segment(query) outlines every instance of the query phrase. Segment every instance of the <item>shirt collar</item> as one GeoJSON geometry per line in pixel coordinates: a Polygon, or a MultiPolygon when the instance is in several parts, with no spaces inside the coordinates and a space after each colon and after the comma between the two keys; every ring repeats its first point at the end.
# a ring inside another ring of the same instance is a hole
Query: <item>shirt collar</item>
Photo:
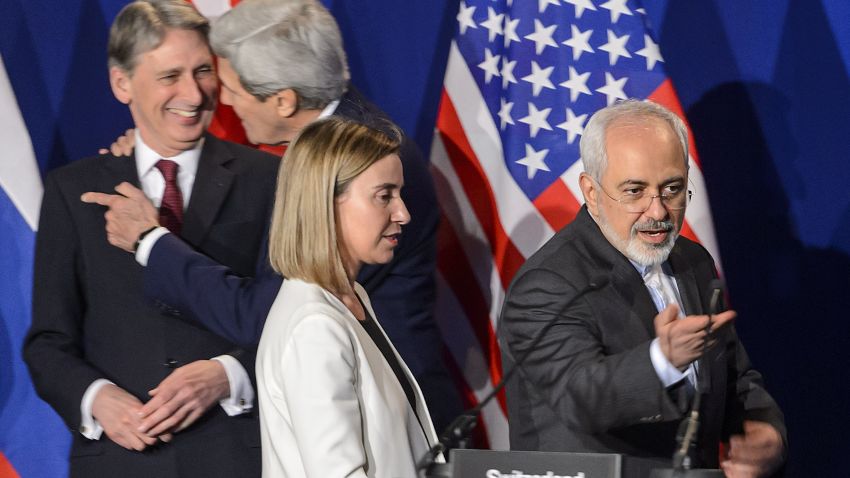
{"type": "Polygon", "coordinates": [[[161,159],[168,159],[177,163],[180,168],[180,173],[187,173],[194,177],[197,171],[204,140],[202,137],[192,149],[184,151],[173,157],[163,157],[150,148],[142,139],[137,127],[135,134],[135,147],[134,151],[137,170],[139,178],[143,177],[154,168],[157,162],[161,159]]]}
{"type": "Polygon", "coordinates": [[[672,275],[672,271],[669,265],[668,261],[663,262],[660,266],[645,266],[634,261],[630,258],[627,258],[640,275],[644,278],[656,267],[658,267],[658,271],[666,275],[672,275]]]}
{"type": "Polygon", "coordinates": [[[337,99],[328,104],[321,112],[317,119],[320,119],[328,117],[334,114],[335,111],[340,103],[340,99],[337,99]]]}

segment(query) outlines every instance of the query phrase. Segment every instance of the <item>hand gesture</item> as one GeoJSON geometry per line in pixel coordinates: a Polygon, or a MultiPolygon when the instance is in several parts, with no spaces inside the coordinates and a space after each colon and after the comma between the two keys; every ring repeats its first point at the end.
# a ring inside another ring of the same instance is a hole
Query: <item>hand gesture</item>
{"type": "Polygon", "coordinates": [[[679,307],[672,303],[654,318],[655,331],[658,338],[661,350],[670,363],[682,371],[703,353],[704,348],[712,348],[715,343],[714,334],[733,320],[737,316],[736,312],[731,310],[710,316],[706,315],[688,316],[682,319],[678,318],[679,307]]]}
{"type": "Polygon", "coordinates": [[[120,194],[110,194],[94,192],[84,193],[81,197],[82,202],[99,204],[108,208],[105,214],[107,238],[109,243],[128,252],[134,252],[137,241],[142,232],[158,225],[158,211],[140,189],[126,182],[122,182],[114,189],[120,194]]]}

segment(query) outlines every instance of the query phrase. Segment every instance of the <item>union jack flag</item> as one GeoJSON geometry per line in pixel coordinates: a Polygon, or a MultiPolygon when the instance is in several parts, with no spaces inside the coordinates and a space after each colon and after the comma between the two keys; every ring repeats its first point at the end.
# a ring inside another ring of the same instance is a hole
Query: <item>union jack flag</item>
{"type": "MultiPolygon", "coordinates": [[[[579,156],[579,141],[588,118],[598,109],[629,97],[653,100],[685,118],[672,85],[663,70],[664,62],[639,0],[463,0],[457,13],[458,29],[451,45],[431,157],[443,218],[440,235],[437,317],[469,405],[477,404],[502,377],[499,347],[494,333],[507,285],[526,258],[575,217],[582,201],[577,179],[583,168],[579,156]]],[[[719,260],[707,195],[696,152],[691,141],[689,179],[695,196],[687,211],[683,234],[700,242],[719,260]]],[[[482,440],[493,449],[508,449],[505,397],[501,396],[483,411],[482,440]]]]}

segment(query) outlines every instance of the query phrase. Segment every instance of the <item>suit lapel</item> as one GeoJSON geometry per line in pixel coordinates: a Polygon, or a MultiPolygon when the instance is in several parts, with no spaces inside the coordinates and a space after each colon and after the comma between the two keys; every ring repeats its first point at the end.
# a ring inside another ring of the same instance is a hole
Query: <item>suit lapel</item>
{"type": "Polygon", "coordinates": [[[627,303],[631,305],[631,309],[637,316],[644,327],[649,337],[655,337],[655,332],[654,319],[658,312],[654,303],[639,273],[629,261],[623,257],[623,261],[618,261],[612,271],[612,284],[614,288],[623,299],[627,303]]]}
{"type": "Polygon", "coordinates": [[[649,337],[655,337],[654,318],[658,312],[641,276],[629,260],[612,245],[606,239],[584,205],[577,217],[587,249],[593,257],[591,261],[601,267],[610,266],[610,273],[611,287],[629,307],[628,308],[643,325],[649,337]]]}
{"type": "Polygon", "coordinates": [[[198,247],[211,226],[229,193],[235,176],[225,165],[234,158],[221,141],[207,133],[203,146],[193,187],[189,206],[184,216],[184,222],[181,236],[191,244],[198,247]]]}
{"type": "Polygon", "coordinates": [[[680,248],[674,247],[668,259],[670,265],[674,276],[684,311],[684,315],[694,315],[704,313],[694,271],[690,264],[682,257],[680,248]]]}
{"type": "MultiPolygon", "coordinates": [[[[95,190],[110,194],[116,194],[115,187],[122,182],[127,182],[141,189],[138,173],[134,156],[124,157],[104,156],[97,159],[103,164],[96,170],[98,171],[94,184],[95,190]]],[[[94,238],[94,244],[98,244],[98,253],[102,259],[106,259],[114,266],[120,268],[123,272],[121,280],[125,280],[135,288],[142,271],[132,255],[127,254],[122,250],[112,246],[107,241],[107,237],[104,233],[105,221],[102,214],[107,208],[99,208],[91,210],[98,215],[97,223],[103,226],[85,232],[86,237],[94,238]]]]}
{"type": "Polygon", "coordinates": [[[134,156],[125,157],[106,157],[101,159],[104,161],[103,173],[99,178],[97,186],[100,191],[113,194],[115,193],[114,188],[121,182],[126,181],[141,189],[140,182],[134,156]]]}

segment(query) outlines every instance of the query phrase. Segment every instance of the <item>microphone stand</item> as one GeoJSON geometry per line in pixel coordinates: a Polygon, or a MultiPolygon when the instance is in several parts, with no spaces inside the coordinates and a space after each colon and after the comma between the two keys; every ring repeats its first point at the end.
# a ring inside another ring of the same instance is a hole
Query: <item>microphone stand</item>
{"type": "Polygon", "coordinates": [[[598,290],[608,284],[609,280],[608,275],[599,275],[593,277],[589,283],[575,295],[569,299],[556,316],[549,320],[535,336],[526,350],[503,377],[494,389],[476,406],[464,412],[453,420],[440,435],[437,443],[430,448],[417,464],[417,470],[427,478],[452,478],[451,467],[449,463],[436,463],[436,457],[453,448],[467,448],[469,436],[477,425],[479,415],[483,408],[503,390],[508,382],[543,338],[545,334],[556,322],[563,312],[577,300],[592,291],[598,290]]]}
{"type": "MultiPolygon", "coordinates": [[[[687,417],[680,425],[677,435],[677,446],[672,459],[672,469],[654,469],[650,474],[650,478],[724,478],[724,473],[719,469],[691,469],[688,454],[695,445],[699,423],[699,415],[702,394],[701,390],[696,390],[690,411],[687,417]]],[[[709,322],[705,330],[707,335],[700,354],[700,358],[704,357],[707,351],[708,337],[711,327],[711,315],[718,314],[718,305],[723,289],[723,282],[719,279],[713,279],[709,284],[711,295],[709,303],[709,322]]],[[[706,369],[705,374],[710,373],[706,369]]]]}

